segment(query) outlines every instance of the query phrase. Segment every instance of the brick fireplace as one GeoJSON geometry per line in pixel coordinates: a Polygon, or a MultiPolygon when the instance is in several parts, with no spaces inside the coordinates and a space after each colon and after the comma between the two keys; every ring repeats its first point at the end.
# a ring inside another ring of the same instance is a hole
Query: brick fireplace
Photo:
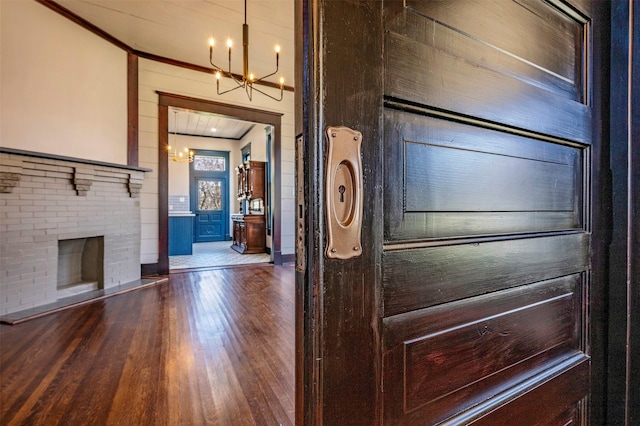
{"type": "Polygon", "coordinates": [[[0,316],[56,302],[72,294],[95,289],[105,289],[140,280],[140,205],[138,197],[146,169],[22,151],[0,148],[0,316]]]}

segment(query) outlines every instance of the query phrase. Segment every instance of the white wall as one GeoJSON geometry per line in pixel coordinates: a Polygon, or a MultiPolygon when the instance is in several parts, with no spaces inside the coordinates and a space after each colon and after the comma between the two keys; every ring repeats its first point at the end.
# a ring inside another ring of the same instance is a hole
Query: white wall
{"type": "Polygon", "coordinates": [[[1,69],[0,86],[1,97],[0,116],[0,146],[121,164],[127,164],[127,53],[47,8],[33,1],[0,0],[1,69]]]}
{"type": "Polygon", "coordinates": [[[281,213],[279,218],[281,226],[281,254],[294,254],[294,251],[294,101],[293,93],[285,91],[283,102],[277,102],[262,96],[254,95],[253,102],[249,102],[245,94],[239,90],[219,97],[216,93],[215,81],[212,75],[141,58],[139,64],[139,165],[155,170],[146,176],[141,196],[142,232],[141,263],[145,264],[158,262],[158,183],[157,179],[158,159],[158,98],[157,91],[216,101],[230,104],[283,113],[281,142],[282,150],[282,163],[281,167],[282,187],[281,213]]]}
{"type": "Polygon", "coordinates": [[[266,125],[261,124],[257,124],[251,131],[244,136],[239,146],[243,147],[251,142],[251,160],[258,161],[267,161],[266,145],[266,133],[265,129],[266,125]]]}

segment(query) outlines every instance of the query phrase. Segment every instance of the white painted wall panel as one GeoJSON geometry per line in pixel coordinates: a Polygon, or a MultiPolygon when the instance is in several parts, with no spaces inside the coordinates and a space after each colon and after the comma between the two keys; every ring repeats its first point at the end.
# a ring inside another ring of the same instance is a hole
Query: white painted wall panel
{"type": "Polygon", "coordinates": [[[34,1],[0,1],[1,15],[1,75],[0,146],[121,164],[127,163],[127,53],[34,1]]]}

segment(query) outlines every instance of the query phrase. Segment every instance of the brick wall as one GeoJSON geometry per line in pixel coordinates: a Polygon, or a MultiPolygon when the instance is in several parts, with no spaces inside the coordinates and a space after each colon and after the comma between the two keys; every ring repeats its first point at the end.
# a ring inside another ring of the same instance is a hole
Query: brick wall
{"type": "Polygon", "coordinates": [[[140,205],[138,196],[144,177],[144,170],[100,163],[87,163],[81,160],[34,156],[3,150],[0,154],[0,316],[56,301],[58,240],[103,236],[104,240],[104,287],[108,288],[140,279],[140,205]]]}

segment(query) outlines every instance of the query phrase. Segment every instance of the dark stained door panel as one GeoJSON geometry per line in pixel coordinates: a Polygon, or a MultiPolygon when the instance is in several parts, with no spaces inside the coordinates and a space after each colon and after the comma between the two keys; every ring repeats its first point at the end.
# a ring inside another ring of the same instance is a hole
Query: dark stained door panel
{"type": "Polygon", "coordinates": [[[382,361],[383,415],[385,424],[435,424],[440,422],[494,424],[577,424],[586,412],[590,376],[586,303],[589,290],[590,244],[587,176],[590,171],[591,119],[583,76],[587,50],[588,19],[540,1],[409,1],[386,1],[384,8],[384,234],[382,258],[382,361]]]}
{"type": "Polygon", "coordinates": [[[306,243],[306,269],[298,270],[298,384],[297,419],[300,424],[427,425],[599,425],[604,406],[605,268],[600,260],[607,248],[606,235],[597,231],[607,208],[598,202],[605,180],[602,170],[602,139],[607,72],[598,64],[607,59],[608,3],[597,0],[395,0],[347,1],[320,0],[303,3],[305,63],[301,65],[303,107],[300,145],[308,172],[300,182],[306,196],[299,203],[298,239],[306,243]],[[362,254],[350,260],[326,259],[325,190],[327,143],[322,137],[327,126],[341,125],[362,133],[363,184],[362,254]]]}

